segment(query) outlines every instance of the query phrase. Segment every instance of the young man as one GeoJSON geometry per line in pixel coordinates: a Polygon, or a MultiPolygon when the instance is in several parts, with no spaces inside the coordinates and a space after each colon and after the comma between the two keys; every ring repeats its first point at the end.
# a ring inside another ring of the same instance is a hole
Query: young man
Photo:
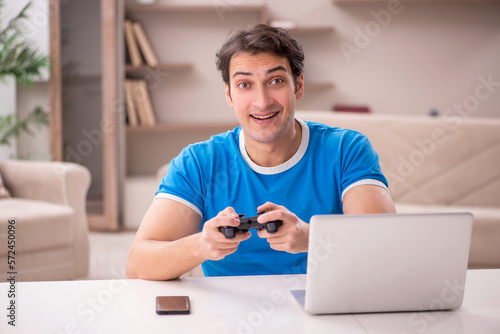
{"type": "Polygon", "coordinates": [[[338,213],[351,214],[396,212],[387,188],[387,181],[380,171],[378,157],[366,137],[357,132],[295,119],[295,102],[304,94],[303,53],[300,45],[283,30],[260,24],[244,30],[237,30],[226,42],[217,54],[217,67],[222,73],[227,103],[235,112],[241,126],[203,142],[188,146],[172,161],[153,202],[142,222],[131,248],[127,263],[127,277],[162,280],[175,278],[201,264],[206,276],[231,275],[287,274],[305,273],[309,230],[308,222],[312,215],[338,213]],[[276,233],[270,234],[265,229],[238,234],[234,239],[226,239],[218,227],[239,225],[238,215],[255,216],[257,212],[266,212],[258,218],[259,224],[280,219],[283,223],[276,233]]]}

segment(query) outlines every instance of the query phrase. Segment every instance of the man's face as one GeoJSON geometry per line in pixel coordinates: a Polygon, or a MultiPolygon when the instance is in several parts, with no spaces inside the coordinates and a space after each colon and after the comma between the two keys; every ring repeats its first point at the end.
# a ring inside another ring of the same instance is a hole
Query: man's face
{"type": "Polygon", "coordinates": [[[243,129],[246,139],[260,143],[271,143],[276,142],[286,134],[293,129],[294,122],[295,102],[303,95],[303,75],[301,74],[297,81],[297,88],[296,92],[292,73],[288,58],[280,57],[267,53],[252,55],[248,53],[242,53],[233,56],[230,61],[229,72],[230,87],[225,83],[226,98],[228,105],[234,109],[237,118],[243,129]]]}

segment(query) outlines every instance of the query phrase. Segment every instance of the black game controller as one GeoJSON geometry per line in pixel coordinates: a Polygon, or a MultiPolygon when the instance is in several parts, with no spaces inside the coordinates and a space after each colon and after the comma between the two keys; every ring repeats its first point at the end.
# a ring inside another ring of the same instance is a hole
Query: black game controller
{"type": "MultiPolygon", "coordinates": [[[[260,216],[256,216],[244,218],[244,214],[239,214],[240,225],[236,227],[232,226],[222,226],[218,229],[224,234],[227,239],[231,239],[235,237],[237,233],[243,233],[249,231],[250,229],[254,229],[261,230],[265,228],[268,233],[275,233],[278,231],[278,227],[282,225],[282,221],[280,220],[271,221],[261,224],[257,222],[257,218],[260,216]]],[[[258,215],[262,214],[263,213],[258,213],[258,215]]]]}

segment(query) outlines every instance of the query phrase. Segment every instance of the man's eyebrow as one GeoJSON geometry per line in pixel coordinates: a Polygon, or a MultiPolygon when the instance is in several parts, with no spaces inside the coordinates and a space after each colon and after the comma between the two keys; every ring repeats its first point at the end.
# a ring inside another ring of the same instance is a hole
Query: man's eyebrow
{"type": "MultiPolygon", "coordinates": [[[[268,72],[265,73],[269,74],[276,71],[282,70],[286,72],[287,72],[286,68],[284,66],[280,65],[278,66],[277,66],[266,71],[268,72]]],[[[239,72],[235,72],[232,77],[234,78],[235,77],[238,75],[252,76],[251,75],[253,74],[250,72],[237,71],[239,72]]]]}
{"type": "Polygon", "coordinates": [[[285,71],[286,72],[287,72],[286,68],[284,66],[280,65],[278,66],[277,66],[268,70],[267,73],[268,74],[269,74],[276,71],[281,70],[285,71]]]}
{"type": "Polygon", "coordinates": [[[239,72],[235,72],[232,77],[234,78],[235,76],[239,75],[243,75],[250,76],[251,74],[250,72],[246,72],[238,71],[239,72]]]}

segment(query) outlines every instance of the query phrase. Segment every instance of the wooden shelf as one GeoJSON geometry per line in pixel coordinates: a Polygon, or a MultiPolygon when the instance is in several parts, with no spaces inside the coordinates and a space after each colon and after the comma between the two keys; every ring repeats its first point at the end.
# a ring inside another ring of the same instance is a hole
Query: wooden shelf
{"type": "Polygon", "coordinates": [[[174,124],[159,124],[153,127],[144,126],[140,126],[134,127],[127,126],[126,131],[128,133],[160,133],[178,131],[195,131],[202,130],[221,129],[225,129],[230,130],[240,125],[235,122],[228,122],[226,123],[192,123],[180,124],[182,123],[174,124]]]}
{"type": "Polygon", "coordinates": [[[250,12],[254,11],[261,12],[265,12],[268,8],[264,5],[234,5],[236,6],[229,5],[225,6],[209,5],[177,5],[159,4],[154,5],[125,5],[125,12],[217,12],[217,10],[222,10],[224,9],[228,12],[250,12]]]}
{"type": "Polygon", "coordinates": [[[135,66],[128,64],[125,66],[125,70],[126,74],[146,74],[151,71],[155,71],[158,70],[162,72],[177,71],[189,70],[193,68],[193,65],[188,63],[179,63],[177,64],[162,64],[157,67],[153,67],[145,65],[139,66],[135,66]]]}
{"type": "Polygon", "coordinates": [[[261,18],[260,23],[266,23],[268,15],[267,10],[267,6],[258,4],[252,5],[235,5],[227,4],[219,5],[215,4],[211,5],[179,5],[157,4],[155,5],[125,5],[125,14],[140,13],[151,13],[182,12],[186,13],[193,12],[193,13],[200,12],[211,12],[215,13],[219,16],[236,12],[242,13],[249,12],[257,12],[261,18]]]}
{"type": "Polygon", "coordinates": [[[291,33],[326,33],[333,32],[334,28],[330,26],[298,26],[298,27],[287,29],[286,30],[291,33]]]}

